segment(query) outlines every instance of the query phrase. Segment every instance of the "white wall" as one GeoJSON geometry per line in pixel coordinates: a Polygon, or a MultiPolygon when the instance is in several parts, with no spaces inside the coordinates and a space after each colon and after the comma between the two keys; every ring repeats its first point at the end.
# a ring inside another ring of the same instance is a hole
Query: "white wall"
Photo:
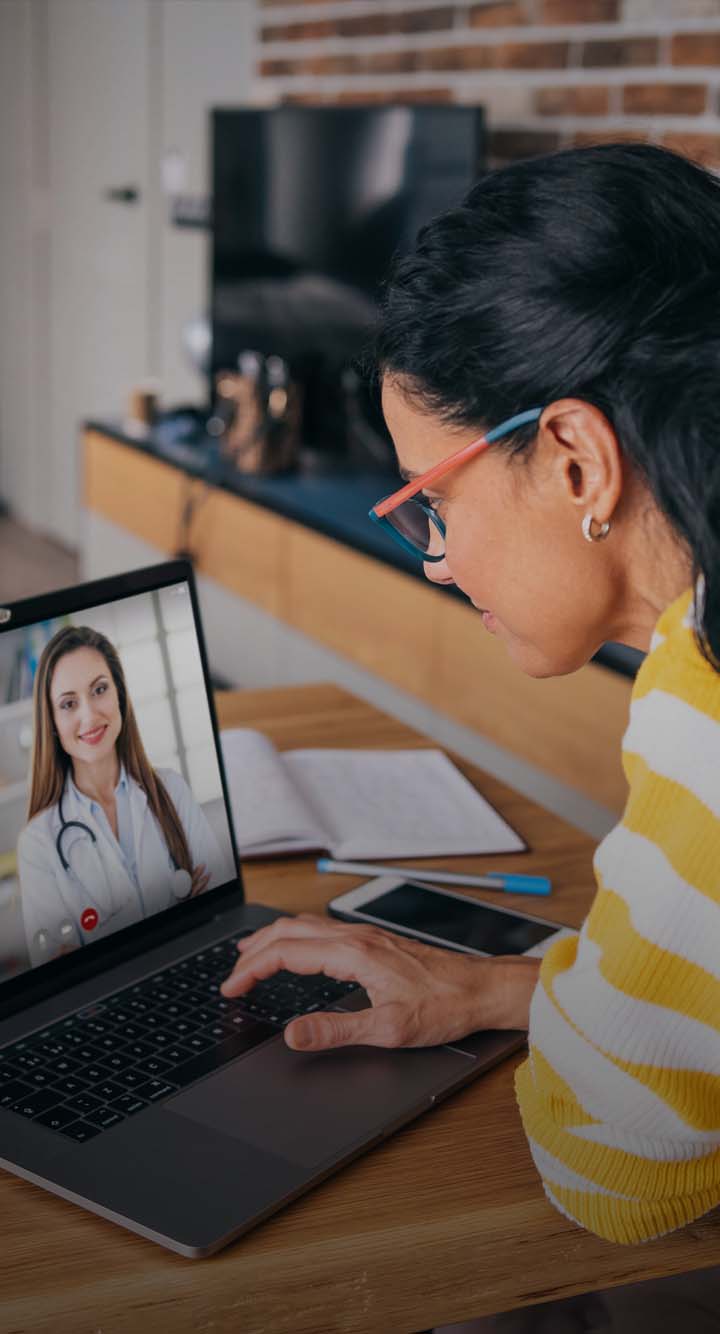
{"type": "Polygon", "coordinates": [[[150,71],[148,32],[148,0],[51,0],[49,7],[48,49],[50,204],[51,231],[49,313],[51,406],[46,438],[50,456],[48,472],[53,494],[52,532],[73,547],[77,544],[80,476],[77,429],[84,416],[123,412],[131,387],[148,374],[148,318],[152,294],[149,286],[147,204],[150,170],[148,144],[150,71]],[[128,185],[139,188],[139,202],[130,205],[112,202],[106,197],[107,188],[128,185]]]}
{"type": "Polygon", "coordinates": [[[0,233],[0,496],[21,519],[76,547],[79,509],[78,428],[84,416],[122,413],[133,385],[148,375],[159,378],[164,402],[202,401],[205,385],[188,363],[180,341],[183,323],[208,307],[208,233],[172,227],[160,177],[162,155],[171,148],[181,153],[187,165],[186,193],[209,193],[208,110],[212,105],[251,103],[258,94],[252,78],[257,0],[0,0],[0,187],[4,220],[0,233]],[[141,198],[134,206],[107,202],[106,187],[136,184],[141,198]]]}
{"type": "Polygon", "coordinates": [[[46,294],[48,277],[49,226],[47,205],[46,92],[41,76],[46,33],[45,0],[4,0],[0,7],[0,198],[2,202],[2,226],[0,230],[0,495],[22,518],[45,524],[48,517],[41,484],[40,454],[43,428],[47,419],[47,327],[42,315],[42,296],[46,294]]]}
{"type": "MultiPolygon", "coordinates": [[[[187,193],[203,195],[210,192],[209,107],[256,101],[258,91],[253,81],[254,37],[257,18],[255,0],[161,0],[156,18],[162,55],[160,120],[161,130],[160,151],[179,150],[187,166],[187,193]]],[[[201,401],[204,389],[202,380],[192,372],[181,346],[180,334],[183,324],[194,314],[206,313],[209,288],[209,233],[173,227],[163,222],[157,310],[161,321],[156,334],[159,353],[157,372],[169,401],[201,401]]]]}

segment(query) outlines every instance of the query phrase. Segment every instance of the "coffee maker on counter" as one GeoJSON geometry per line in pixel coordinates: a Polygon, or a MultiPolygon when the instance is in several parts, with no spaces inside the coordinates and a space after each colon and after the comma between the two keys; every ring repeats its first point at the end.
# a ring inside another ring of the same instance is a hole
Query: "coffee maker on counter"
{"type": "Polygon", "coordinates": [[[238,356],[236,369],[223,369],[214,375],[215,398],[213,412],[207,423],[207,432],[219,439],[221,455],[244,474],[267,475],[291,470],[298,465],[301,442],[302,385],[291,376],[289,363],[281,356],[246,348],[238,356]]]}

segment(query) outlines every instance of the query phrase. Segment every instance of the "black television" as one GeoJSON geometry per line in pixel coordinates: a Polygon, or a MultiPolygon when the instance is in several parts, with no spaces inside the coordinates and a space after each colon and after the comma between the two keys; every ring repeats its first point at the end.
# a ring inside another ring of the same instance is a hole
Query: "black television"
{"type": "MultiPolygon", "coordinates": [[[[240,353],[248,349],[285,358],[304,387],[302,439],[318,448],[341,451],[346,447],[347,407],[341,390],[343,371],[366,345],[380,290],[393,255],[410,247],[423,223],[459,201],[484,168],[483,115],[481,108],[447,104],[381,105],[363,106],[278,106],[270,108],[220,108],[212,112],[213,241],[211,256],[211,385],[218,371],[236,367],[240,353]]],[[[376,432],[385,433],[376,406],[366,394],[361,407],[376,432]]]]}

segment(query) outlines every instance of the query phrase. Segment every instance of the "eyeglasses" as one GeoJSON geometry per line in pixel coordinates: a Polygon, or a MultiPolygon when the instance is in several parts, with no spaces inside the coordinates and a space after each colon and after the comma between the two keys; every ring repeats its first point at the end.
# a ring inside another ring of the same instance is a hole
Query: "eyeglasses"
{"type": "Polygon", "coordinates": [[[376,503],[369,512],[369,517],[386,529],[403,548],[421,557],[424,562],[438,562],[444,559],[446,531],[445,523],[429,503],[425,503],[418,495],[426,486],[483,452],[490,444],[522,426],[538,420],[543,408],[533,408],[511,417],[485,434],[452,454],[395,492],[376,503]]]}

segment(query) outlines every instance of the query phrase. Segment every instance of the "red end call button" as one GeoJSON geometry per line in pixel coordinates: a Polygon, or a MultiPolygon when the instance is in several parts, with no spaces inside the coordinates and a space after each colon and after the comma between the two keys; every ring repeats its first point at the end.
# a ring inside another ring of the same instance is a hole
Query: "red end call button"
{"type": "Polygon", "coordinates": [[[97,911],[93,908],[88,908],[83,911],[80,919],[82,927],[86,931],[92,931],[97,925],[99,920],[97,911]]]}

